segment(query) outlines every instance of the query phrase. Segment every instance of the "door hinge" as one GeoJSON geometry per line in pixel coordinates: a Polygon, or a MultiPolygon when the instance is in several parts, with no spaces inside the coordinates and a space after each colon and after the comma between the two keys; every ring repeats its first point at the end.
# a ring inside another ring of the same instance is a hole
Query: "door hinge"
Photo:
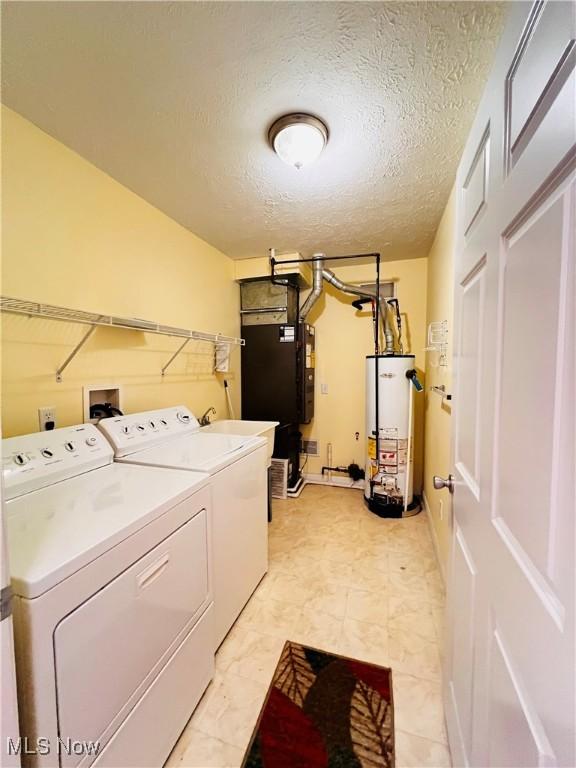
{"type": "Polygon", "coordinates": [[[11,586],[8,585],[0,590],[0,623],[12,615],[12,602],[13,594],[11,586]]]}

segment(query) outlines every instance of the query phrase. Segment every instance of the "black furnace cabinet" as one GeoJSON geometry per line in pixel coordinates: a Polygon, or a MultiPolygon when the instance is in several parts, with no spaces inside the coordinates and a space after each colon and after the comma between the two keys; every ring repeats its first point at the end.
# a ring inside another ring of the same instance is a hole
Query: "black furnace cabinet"
{"type": "Polygon", "coordinates": [[[252,420],[271,420],[281,422],[276,430],[274,456],[289,459],[289,486],[293,487],[299,480],[300,424],[310,423],[314,413],[315,353],[315,335],[313,326],[298,321],[299,302],[298,276],[288,276],[274,282],[269,278],[250,279],[241,283],[242,337],[246,340],[241,352],[242,368],[241,384],[242,400],[242,418],[252,420]]]}
{"type": "Polygon", "coordinates": [[[314,328],[304,323],[298,328],[296,324],[242,326],[242,335],[246,342],[242,349],[242,418],[253,420],[276,420],[282,423],[308,424],[314,416],[314,328]]]}

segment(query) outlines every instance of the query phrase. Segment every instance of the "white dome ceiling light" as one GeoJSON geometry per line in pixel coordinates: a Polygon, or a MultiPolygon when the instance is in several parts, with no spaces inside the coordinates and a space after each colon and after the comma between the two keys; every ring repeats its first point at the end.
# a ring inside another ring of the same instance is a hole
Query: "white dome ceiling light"
{"type": "Polygon", "coordinates": [[[328,130],[326,125],[319,119],[311,115],[302,113],[292,113],[284,116],[275,121],[269,129],[268,137],[270,144],[278,156],[286,163],[299,169],[317,159],[328,140],[328,130]]]}

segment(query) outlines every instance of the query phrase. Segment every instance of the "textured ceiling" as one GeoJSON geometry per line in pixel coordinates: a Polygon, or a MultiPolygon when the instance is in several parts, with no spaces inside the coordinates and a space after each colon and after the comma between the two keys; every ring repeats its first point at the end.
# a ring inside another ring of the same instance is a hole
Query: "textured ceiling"
{"type": "Polygon", "coordinates": [[[503,5],[487,2],[207,2],[11,2],[3,4],[2,33],[3,101],[163,211],[235,259],[265,254],[269,247],[308,254],[318,249],[335,254],[380,250],[385,260],[426,256],[450,190],[464,142],[493,57],[504,16],[503,5]],[[288,111],[311,111],[329,125],[330,141],[317,163],[299,171],[283,164],[266,145],[267,128],[274,119],[288,111]]]}

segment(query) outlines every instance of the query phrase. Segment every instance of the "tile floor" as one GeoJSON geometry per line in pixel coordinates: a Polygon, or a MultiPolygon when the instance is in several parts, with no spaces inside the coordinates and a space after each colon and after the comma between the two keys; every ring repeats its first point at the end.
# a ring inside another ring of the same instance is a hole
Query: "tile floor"
{"type": "Polygon", "coordinates": [[[308,485],[298,500],[274,501],[273,521],[269,527],[270,569],[217,653],[216,674],[166,764],[171,768],[235,768],[240,765],[282,648],[288,639],[392,668],[396,725],[396,755],[398,768],[450,767],[440,686],[440,649],[444,594],[425,514],[402,520],[381,519],[366,511],[360,491],[308,485]]]}

